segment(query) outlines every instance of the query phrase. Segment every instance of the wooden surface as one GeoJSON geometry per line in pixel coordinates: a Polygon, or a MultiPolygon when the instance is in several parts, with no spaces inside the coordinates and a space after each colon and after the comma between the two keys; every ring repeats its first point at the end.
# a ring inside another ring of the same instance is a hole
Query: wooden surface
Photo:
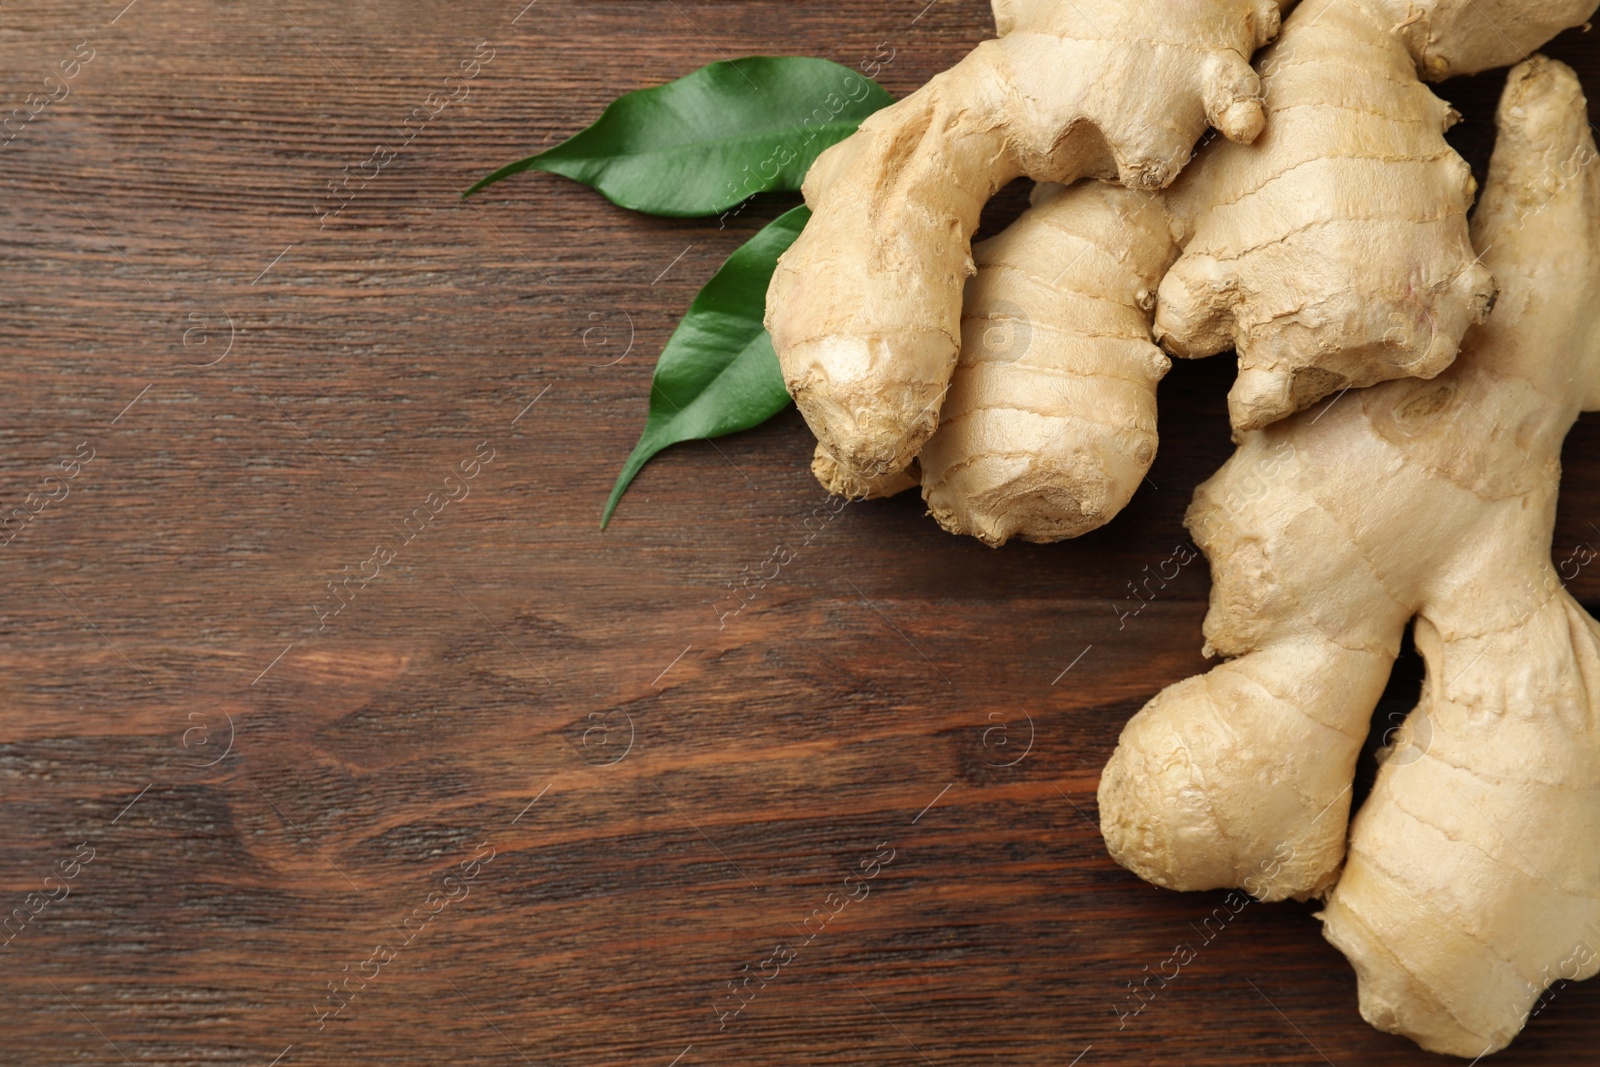
{"type": "MultiPolygon", "coordinates": [[[[894,51],[879,80],[901,95],[956,59],[990,27],[978,0],[701,2],[224,3],[25,0],[0,7],[0,67],[11,108],[90,48],[66,89],[1,148],[5,255],[0,258],[0,495],[6,510],[63,490],[0,553],[0,880],[7,908],[39,909],[0,953],[0,1061],[12,1063],[443,1064],[1418,1064],[1436,1061],[1360,1022],[1353,978],[1304,905],[1248,905],[1208,944],[1196,930],[1224,895],[1176,895],[1142,884],[1107,858],[1095,824],[1094,786],[1124,720],[1162,686],[1202,668],[1203,562],[1120,628],[1131,579],[1169,558],[1191,488],[1227,455],[1225,360],[1179,366],[1162,388],[1162,449],[1145,491],[1111,527],[1071,544],[993,550],[939,533],[914,498],[829,511],[807,471],[811,440],[793,412],[754,432],[669,452],[645,470],[604,536],[595,527],[605,492],[640,427],[653,359],[684,307],[725,255],[790,201],[760,201],[728,224],[638,218],[557,177],[525,175],[466,205],[455,194],[487,170],[574,132],[621,91],[670,80],[710,60],[760,53],[820,54],[851,65],[894,51]],[[1200,954],[1139,1016],[1119,1020],[1129,989],[1188,941],[1200,954]],[[783,543],[797,556],[719,628],[730,589],[783,543]],[[327,185],[409,138],[335,217],[327,185]],[[358,571],[384,545],[394,554],[337,616],[327,582],[358,571]],[[778,974],[734,1017],[727,985],[745,967],[778,974]],[[467,95],[409,134],[411,109],[465,84],[467,95]],[[68,481],[44,480],[80,447],[95,458],[68,481]],[[807,942],[805,919],[857,895],[807,942]],[[493,58],[467,83],[444,80],[490,48],[493,58]],[[429,514],[430,492],[462,497],[429,514]]],[[[1600,986],[1563,988],[1499,1064],[1593,1062],[1600,986]]],[[[1557,558],[1598,536],[1600,424],[1585,420],[1569,439],[1557,558]]],[[[1499,76],[1444,86],[1470,120],[1453,136],[1481,170],[1499,76]]],[[[1554,49],[1600,87],[1593,41],[1569,34],[1554,49]]],[[[1571,587],[1588,604],[1600,597],[1600,572],[1587,568],[1571,587]]],[[[1392,708],[1415,697],[1416,667],[1401,665],[1392,708]]]]}

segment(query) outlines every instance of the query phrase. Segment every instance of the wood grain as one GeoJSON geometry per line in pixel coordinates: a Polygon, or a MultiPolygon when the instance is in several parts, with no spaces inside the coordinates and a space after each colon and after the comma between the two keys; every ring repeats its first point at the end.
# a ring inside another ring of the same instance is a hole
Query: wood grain
{"type": "MultiPolygon", "coordinates": [[[[1197,670],[1207,577],[1198,563],[1122,627],[1127,582],[1170,554],[1191,489],[1227,455],[1226,360],[1180,365],[1162,388],[1163,443],[1147,489],[1106,529],[1067,545],[992,550],[939,533],[913,499],[830,510],[808,474],[809,435],[792,412],[749,434],[673,450],[646,468],[604,536],[595,527],[606,490],[641,425],[653,358],[696,290],[726,255],[788,202],[765,198],[728,224],[643,219],[552,176],[524,176],[464,205],[455,194],[487,170],[576,131],[622,90],[669,80],[711,60],[760,53],[816,54],[852,65],[893,48],[880,80],[902,95],[962,55],[990,26],[978,0],[500,3],[139,0],[64,5],[33,0],[0,9],[0,71],[16,107],[84,43],[94,50],[69,87],[0,149],[6,254],[0,262],[0,502],[17,507],[82,443],[95,456],[0,555],[0,885],[8,907],[39,908],[0,953],[5,1063],[456,1064],[1422,1064],[1432,1059],[1359,1021],[1352,974],[1303,906],[1247,906],[1140,1016],[1119,1021],[1129,984],[1160,965],[1224,899],[1154,890],[1108,860],[1094,824],[1096,778],[1125,718],[1163,685],[1197,670]],[[404,121],[484,41],[494,50],[463,100],[410,136],[404,121]],[[799,553],[747,608],[719,626],[716,604],[782,540],[799,553]],[[327,186],[400,137],[410,142],[325,226],[327,186]],[[734,1017],[727,985],[783,943],[794,953],[734,1017]],[[384,545],[395,557],[334,616],[329,585],[384,545]],[[804,923],[876,855],[875,875],[819,934],[804,923]],[[488,453],[462,498],[430,514],[446,475],[488,453]]],[[[1563,988],[1499,1064],[1566,1064],[1593,1056],[1600,987],[1563,988]]],[[[1596,540],[1600,429],[1587,419],[1571,435],[1556,555],[1596,540]]],[[[1452,136],[1482,172],[1500,76],[1443,87],[1469,119],[1452,136]]],[[[1551,49],[1600,85],[1593,41],[1573,33],[1551,49]]],[[[1600,598],[1593,567],[1571,586],[1588,603],[1600,598]]],[[[1021,203],[1012,189],[988,216],[996,226],[1021,203]]],[[[1391,690],[1404,703],[1418,682],[1407,667],[1391,690]]]]}

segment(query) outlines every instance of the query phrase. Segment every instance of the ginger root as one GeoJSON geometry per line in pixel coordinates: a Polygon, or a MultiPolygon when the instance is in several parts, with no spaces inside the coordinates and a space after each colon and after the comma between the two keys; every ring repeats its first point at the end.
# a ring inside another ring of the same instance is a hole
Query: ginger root
{"type": "Polygon", "coordinates": [[[886,498],[916,487],[921,479],[920,469],[916,461],[903,471],[874,478],[860,475],[840,465],[819,443],[815,449],[811,470],[824,489],[832,495],[852,500],[866,500],[886,498]]]}
{"type": "Polygon", "coordinates": [[[923,450],[924,498],[943,527],[998,545],[1010,537],[1041,541],[1078,536],[1120,512],[1147,472],[1156,446],[1155,388],[1167,365],[1143,340],[1153,326],[1164,346],[1181,355],[1208,354],[1239,343],[1240,375],[1229,401],[1236,429],[1266,424],[1338,389],[1412,375],[1429,378],[1453,360],[1464,330],[1488,311],[1495,285],[1471,247],[1465,216],[1475,190],[1469,169],[1441,136],[1455,113],[1416,78],[1420,67],[1439,77],[1505,61],[1592,12],[1595,0],[1571,0],[1503,12],[1505,31],[1475,50],[1466,47],[1484,29],[1481,4],[1387,0],[1307,0],[1287,18],[1277,43],[1259,58],[1268,126],[1252,144],[1211,143],[1165,195],[1086,184],[1044,193],[1005,233],[975,249],[978,271],[967,287],[961,350],[936,431],[923,450]],[[1159,276],[1160,310],[1153,317],[1145,296],[1159,276]]]}
{"type": "Polygon", "coordinates": [[[869,118],[854,135],[822,154],[806,177],[803,190],[814,215],[772,276],[766,321],[791,393],[825,451],[855,474],[871,478],[905,469],[935,428],[960,345],[962,286],[973,269],[969,245],[983,206],[997,189],[1019,176],[1068,184],[1082,177],[1114,178],[1136,188],[1159,189],[1174,180],[1209,121],[1230,138],[1248,142],[1262,130],[1260,84],[1248,58],[1277,33],[1285,0],[1196,0],[1176,5],[1153,0],[998,0],[995,16],[1003,38],[983,42],[961,62],[903,100],[869,118]]]}
{"type": "Polygon", "coordinates": [[[1469,167],[1443,140],[1457,113],[1424,86],[1391,13],[1380,0],[1306,0],[1285,23],[1283,35],[1260,59],[1268,112],[1268,132],[1244,152],[1222,143],[1207,146],[1168,197],[1184,251],[1160,285],[1155,337],[1174,356],[1204,356],[1236,348],[1240,372],[1228,400],[1235,431],[1259,428],[1344,388],[1409,376],[1433,377],[1451,363],[1467,326],[1481,320],[1493,302],[1494,282],[1471,248],[1466,218],[1476,188],[1469,167]]]}
{"type": "Polygon", "coordinates": [[[1070,188],[1038,186],[1030,209],[1000,235],[975,247],[978,269],[965,294],[961,353],[938,426],[921,453],[923,496],[941,526],[998,546],[1013,536],[1040,542],[1077,536],[1106,522],[1124,507],[1144,477],[1156,452],[1156,386],[1171,364],[1150,339],[1150,318],[1160,278],[1177,253],[1161,197],[1099,182],[1084,182],[1070,188]]]}
{"type": "Polygon", "coordinates": [[[1395,30],[1401,34],[1425,78],[1432,81],[1494,69],[1523,59],[1564,29],[1584,24],[1597,8],[1592,0],[1382,0],[1383,8],[1395,22],[1395,30]]]}
{"type": "Polygon", "coordinates": [[[1228,402],[1235,431],[1263,427],[1341,389],[1405,377],[1432,378],[1453,361],[1467,327],[1483,320],[1494,300],[1494,281],[1471,249],[1465,217],[1476,189],[1469,168],[1442,137],[1459,116],[1418,81],[1418,71],[1436,79],[1510,63],[1595,12],[1596,0],[1557,0],[1535,4],[1470,0],[1306,0],[1285,23],[1279,40],[1257,61],[1266,98],[1267,132],[1247,149],[1219,142],[1206,147],[1169,195],[1183,252],[1161,285],[1154,332],[1165,349],[1177,356],[1202,356],[1236,348],[1240,372],[1228,402]]]}
{"type": "Polygon", "coordinates": [[[1494,315],[1468,333],[1460,358],[1434,381],[1396,381],[1335,398],[1279,424],[1243,434],[1236,455],[1197,491],[1186,522],[1212,564],[1214,585],[1205,626],[1208,652],[1228,659],[1204,675],[1169,686],[1129,722],[1099,785],[1102,828],[1111,855],[1142,878],[1177,890],[1240,886],[1264,900],[1326,896],[1325,934],[1355,965],[1363,1017],[1430,1050],[1472,1058],[1505,1047],[1553,980],[1588,978],[1600,970],[1600,867],[1591,844],[1600,837],[1600,626],[1563,590],[1550,559],[1561,442],[1580,410],[1600,410],[1600,173],[1581,89],[1570,69],[1538,56],[1514,68],[1498,112],[1499,140],[1471,234],[1502,289],[1494,315]],[[1428,676],[1398,745],[1385,750],[1374,790],[1346,834],[1356,758],[1409,621],[1428,676]]]}

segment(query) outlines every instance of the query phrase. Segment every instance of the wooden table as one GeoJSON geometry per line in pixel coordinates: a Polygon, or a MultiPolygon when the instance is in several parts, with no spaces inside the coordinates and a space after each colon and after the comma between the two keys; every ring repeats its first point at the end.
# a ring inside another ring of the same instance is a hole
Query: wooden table
{"type": "MultiPolygon", "coordinates": [[[[1228,454],[1225,359],[1178,366],[1162,389],[1164,443],[1147,488],[1111,527],[1072,543],[993,550],[940,533],[914,498],[830,509],[807,471],[811,439],[793,411],[752,433],[674,450],[647,467],[605,535],[596,526],[605,492],[641,425],[653,358],[694,293],[726,255],[788,202],[760,201],[727,225],[637,217],[553,176],[524,176],[466,204],[456,194],[488,169],[577,131],[623,90],[667,81],[711,60],[760,53],[813,53],[852,65],[893,50],[879,78],[901,95],[956,59],[991,26],[979,0],[704,2],[228,3],[22,0],[0,10],[6,98],[65,91],[4,144],[2,490],[9,510],[73,455],[94,457],[5,550],[0,692],[0,876],[8,909],[52,896],[0,953],[0,1060],[6,1063],[453,1064],[1419,1064],[1435,1061],[1358,1019],[1352,973],[1303,905],[1249,905],[1209,944],[1196,931],[1222,894],[1176,895],[1144,885],[1108,859],[1096,827],[1096,779],[1125,719],[1163,685],[1202,668],[1203,564],[1119,626],[1131,579],[1169,556],[1191,488],[1228,454]],[[1138,1016],[1119,1020],[1131,982],[1193,941],[1199,957],[1138,1016]],[[411,133],[396,129],[471,56],[489,54],[465,99],[411,133]],[[720,627],[716,606],[783,541],[798,557],[720,627]],[[863,864],[877,875],[823,929],[806,922],[863,864]],[[776,976],[735,1015],[727,986],[749,967],[776,976]],[[339,600],[329,586],[367,563],[380,576],[339,600]],[[335,215],[329,184],[359,172],[358,194],[335,215]],[[374,145],[404,145],[372,176],[374,145]]],[[[1499,1064],[1592,1062],[1600,985],[1563,988],[1499,1064]]],[[[1557,554],[1595,538],[1600,428],[1588,421],[1572,434],[1557,554]]],[[[1498,75],[1444,87],[1470,119],[1454,138],[1482,171],[1498,75]]],[[[1572,34],[1552,49],[1600,85],[1593,42],[1572,34]]],[[[1397,670],[1391,711],[1416,697],[1415,660],[1397,670]]],[[[1593,567],[1572,584],[1580,599],[1600,597],[1593,567]]],[[[1014,188],[990,215],[1019,210],[1014,188]]]]}

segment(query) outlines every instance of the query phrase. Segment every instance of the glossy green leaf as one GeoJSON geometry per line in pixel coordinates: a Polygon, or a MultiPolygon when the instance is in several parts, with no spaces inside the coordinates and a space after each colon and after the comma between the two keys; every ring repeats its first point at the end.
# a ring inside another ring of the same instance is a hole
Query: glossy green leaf
{"type": "Polygon", "coordinates": [[[629,483],[650,458],[673,443],[724,435],[758,425],[788,406],[789,398],[771,341],[763,325],[766,292],[778,258],[798,236],[810,214],[803,204],[781,215],[733,253],[699,293],[660,355],[652,384],[649,413],[643,434],[624,464],[605,507],[600,527],[604,529],[629,483]]]}
{"type": "Polygon", "coordinates": [[[497,170],[470,188],[465,196],[512,174],[531,169],[557,173],[593,187],[619,206],[656,215],[690,217],[717,214],[762,191],[795,191],[819,152],[850,134],[866,116],[892,102],[892,97],[869,77],[819,57],[756,57],[713,63],[666,85],[629,93],[612,102],[596,123],[555,147],[497,170]]]}

